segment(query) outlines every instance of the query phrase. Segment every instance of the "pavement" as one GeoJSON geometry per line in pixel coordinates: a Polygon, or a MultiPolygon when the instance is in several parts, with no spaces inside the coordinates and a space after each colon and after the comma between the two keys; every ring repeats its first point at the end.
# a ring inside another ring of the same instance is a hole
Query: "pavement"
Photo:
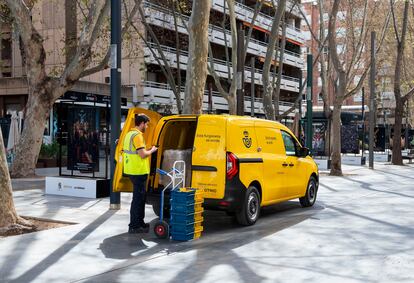
{"type": "MultiPolygon", "coordinates": [[[[302,209],[296,199],[264,209],[260,219],[254,226],[242,227],[236,224],[233,218],[223,213],[206,211],[205,215],[204,232],[200,239],[187,242],[178,242],[170,240],[158,240],[152,233],[141,235],[130,235],[126,233],[129,220],[129,206],[131,194],[123,193],[121,199],[121,209],[117,211],[108,210],[109,199],[90,199],[45,195],[41,177],[29,180],[13,180],[15,206],[20,215],[77,223],[63,227],[0,239],[0,282],[327,282],[414,282],[414,169],[414,165],[396,166],[375,163],[375,171],[359,166],[343,166],[345,177],[333,177],[321,174],[317,203],[312,208],[302,209]]],[[[156,218],[151,207],[146,207],[146,221],[153,223],[156,218]]]]}

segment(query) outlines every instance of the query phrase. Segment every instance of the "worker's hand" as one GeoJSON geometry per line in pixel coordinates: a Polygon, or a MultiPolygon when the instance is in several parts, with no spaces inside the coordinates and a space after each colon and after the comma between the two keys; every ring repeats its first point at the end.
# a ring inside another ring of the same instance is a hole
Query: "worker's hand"
{"type": "Polygon", "coordinates": [[[153,152],[157,151],[158,148],[154,146],[152,146],[151,151],[150,149],[151,153],[155,153],[153,152]]]}

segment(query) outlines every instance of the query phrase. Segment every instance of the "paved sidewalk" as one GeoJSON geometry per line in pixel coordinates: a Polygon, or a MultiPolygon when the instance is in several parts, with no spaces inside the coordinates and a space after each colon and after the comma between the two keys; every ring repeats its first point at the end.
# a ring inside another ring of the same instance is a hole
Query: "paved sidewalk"
{"type": "MultiPolygon", "coordinates": [[[[87,199],[44,195],[43,189],[27,189],[14,191],[15,205],[20,215],[52,219],[77,223],[64,227],[0,239],[0,282],[9,282],[306,282],[414,282],[414,169],[413,165],[401,167],[375,164],[376,171],[354,166],[344,166],[345,177],[321,176],[317,205],[309,209],[301,209],[297,201],[286,202],[264,210],[257,224],[251,227],[239,227],[230,216],[217,212],[207,212],[205,216],[205,232],[199,240],[184,243],[157,239],[152,235],[130,235],[126,233],[129,216],[130,194],[122,194],[122,208],[118,211],[109,211],[109,199],[87,199]]],[[[147,222],[156,218],[151,207],[147,206],[147,222]]]]}

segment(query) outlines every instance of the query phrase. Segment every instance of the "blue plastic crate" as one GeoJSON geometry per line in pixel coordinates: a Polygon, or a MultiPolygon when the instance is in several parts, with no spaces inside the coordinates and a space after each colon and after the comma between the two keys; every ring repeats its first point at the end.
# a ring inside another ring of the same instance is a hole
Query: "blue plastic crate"
{"type": "Polygon", "coordinates": [[[170,221],[173,222],[193,222],[194,220],[194,213],[182,214],[184,213],[177,212],[177,214],[174,210],[170,210],[170,221]]]}
{"type": "Polygon", "coordinates": [[[195,192],[181,192],[173,191],[171,194],[171,202],[175,203],[179,204],[177,203],[183,204],[181,203],[187,204],[194,203],[194,200],[195,192]]]}
{"type": "Polygon", "coordinates": [[[181,241],[188,241],[193,239],[194,237],[194,232],[190,233],[171,233],[171,236],[172,240],[181,241]]]}
{"type": "Polygon", "coordinates": [[[171,205],[171,210],[172,210],[178,213],[178,212],[183,213],[194,213],[194,203],[187,204],[183,203],[176,203],[172,202],[171,205]]]}
{"type": "Polygon", "coordinates": [[[190,240],[199,238],[201,235],[202,230],[203,232],[203,228],[198,228],[200,229],[195,229],[194,232],[189,233],[181,232],[171,232],[171,236],[173,240],[180,241],[188,241],[190,240]]]}
{"type": "Polygon", "coordinates": [[[171,209],[170,212],[170,220],[173,222],[179,222],[183,223],[188,222],[192,222],[197,221],[198,218],[200,218],[203,212],[203,211],[192,213],[184,213],[171,209]]]}
{"type": "Polygon", "coordinates": [[[179,222],[176,218],[177,217],[172,217],[169,219],[169,223],[178,224],[182,224],[187,225],[197,223],[203,223],[204,219],[202,215],[200,214],[195,214],[195,216],[187,219],[183,221],[181,218],[179,222]]]}
{"type": "Polygon", "coordinates": [[[191,226],[186,226],[186,228],[185,229],[181,228],[183,227],[171,226],[170,231],[170,233],[186,233],[184,234],[192,233],[194,232],[194,228],[191,224],[191,226]]]}
{"type": "Polygon", "coordinates": [[[171,210],[172,210],[178,213],[190,213],[199,212],[202,208],[202,202],[193,202],[188,204],[184,203],[181,203],[171,202],[171,210]]]}
{"type": "Polygon", "coordinates": [[[202,227],[202,220],[200,221],[194,222],[183,222],[171,221],[170,223],[171,231],[180,232],[193,232],[194,230],[194,229],[202,227]]]}

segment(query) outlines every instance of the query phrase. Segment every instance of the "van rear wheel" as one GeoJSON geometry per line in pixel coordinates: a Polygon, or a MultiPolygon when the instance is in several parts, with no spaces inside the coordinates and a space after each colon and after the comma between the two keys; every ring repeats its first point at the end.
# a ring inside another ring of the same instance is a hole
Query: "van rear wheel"
{"type": "Polygon", "coordinates": [[[249,226],[255,224],[259,216],[260,212],[260,196],[258,191],[256,187],[252,186],[250,186],[247,191],[241,210],[236,213],[236,218],[238,223],[245,226],[249,226]]]}
{"type": "Polygon", "coordinates": [[[312,207],[316,200],[317,194],[318,189],[316,180],[312,175],[309,180],[305,196],[300,198],[299,199],[300,203],[302,207],[312,207]]]}

